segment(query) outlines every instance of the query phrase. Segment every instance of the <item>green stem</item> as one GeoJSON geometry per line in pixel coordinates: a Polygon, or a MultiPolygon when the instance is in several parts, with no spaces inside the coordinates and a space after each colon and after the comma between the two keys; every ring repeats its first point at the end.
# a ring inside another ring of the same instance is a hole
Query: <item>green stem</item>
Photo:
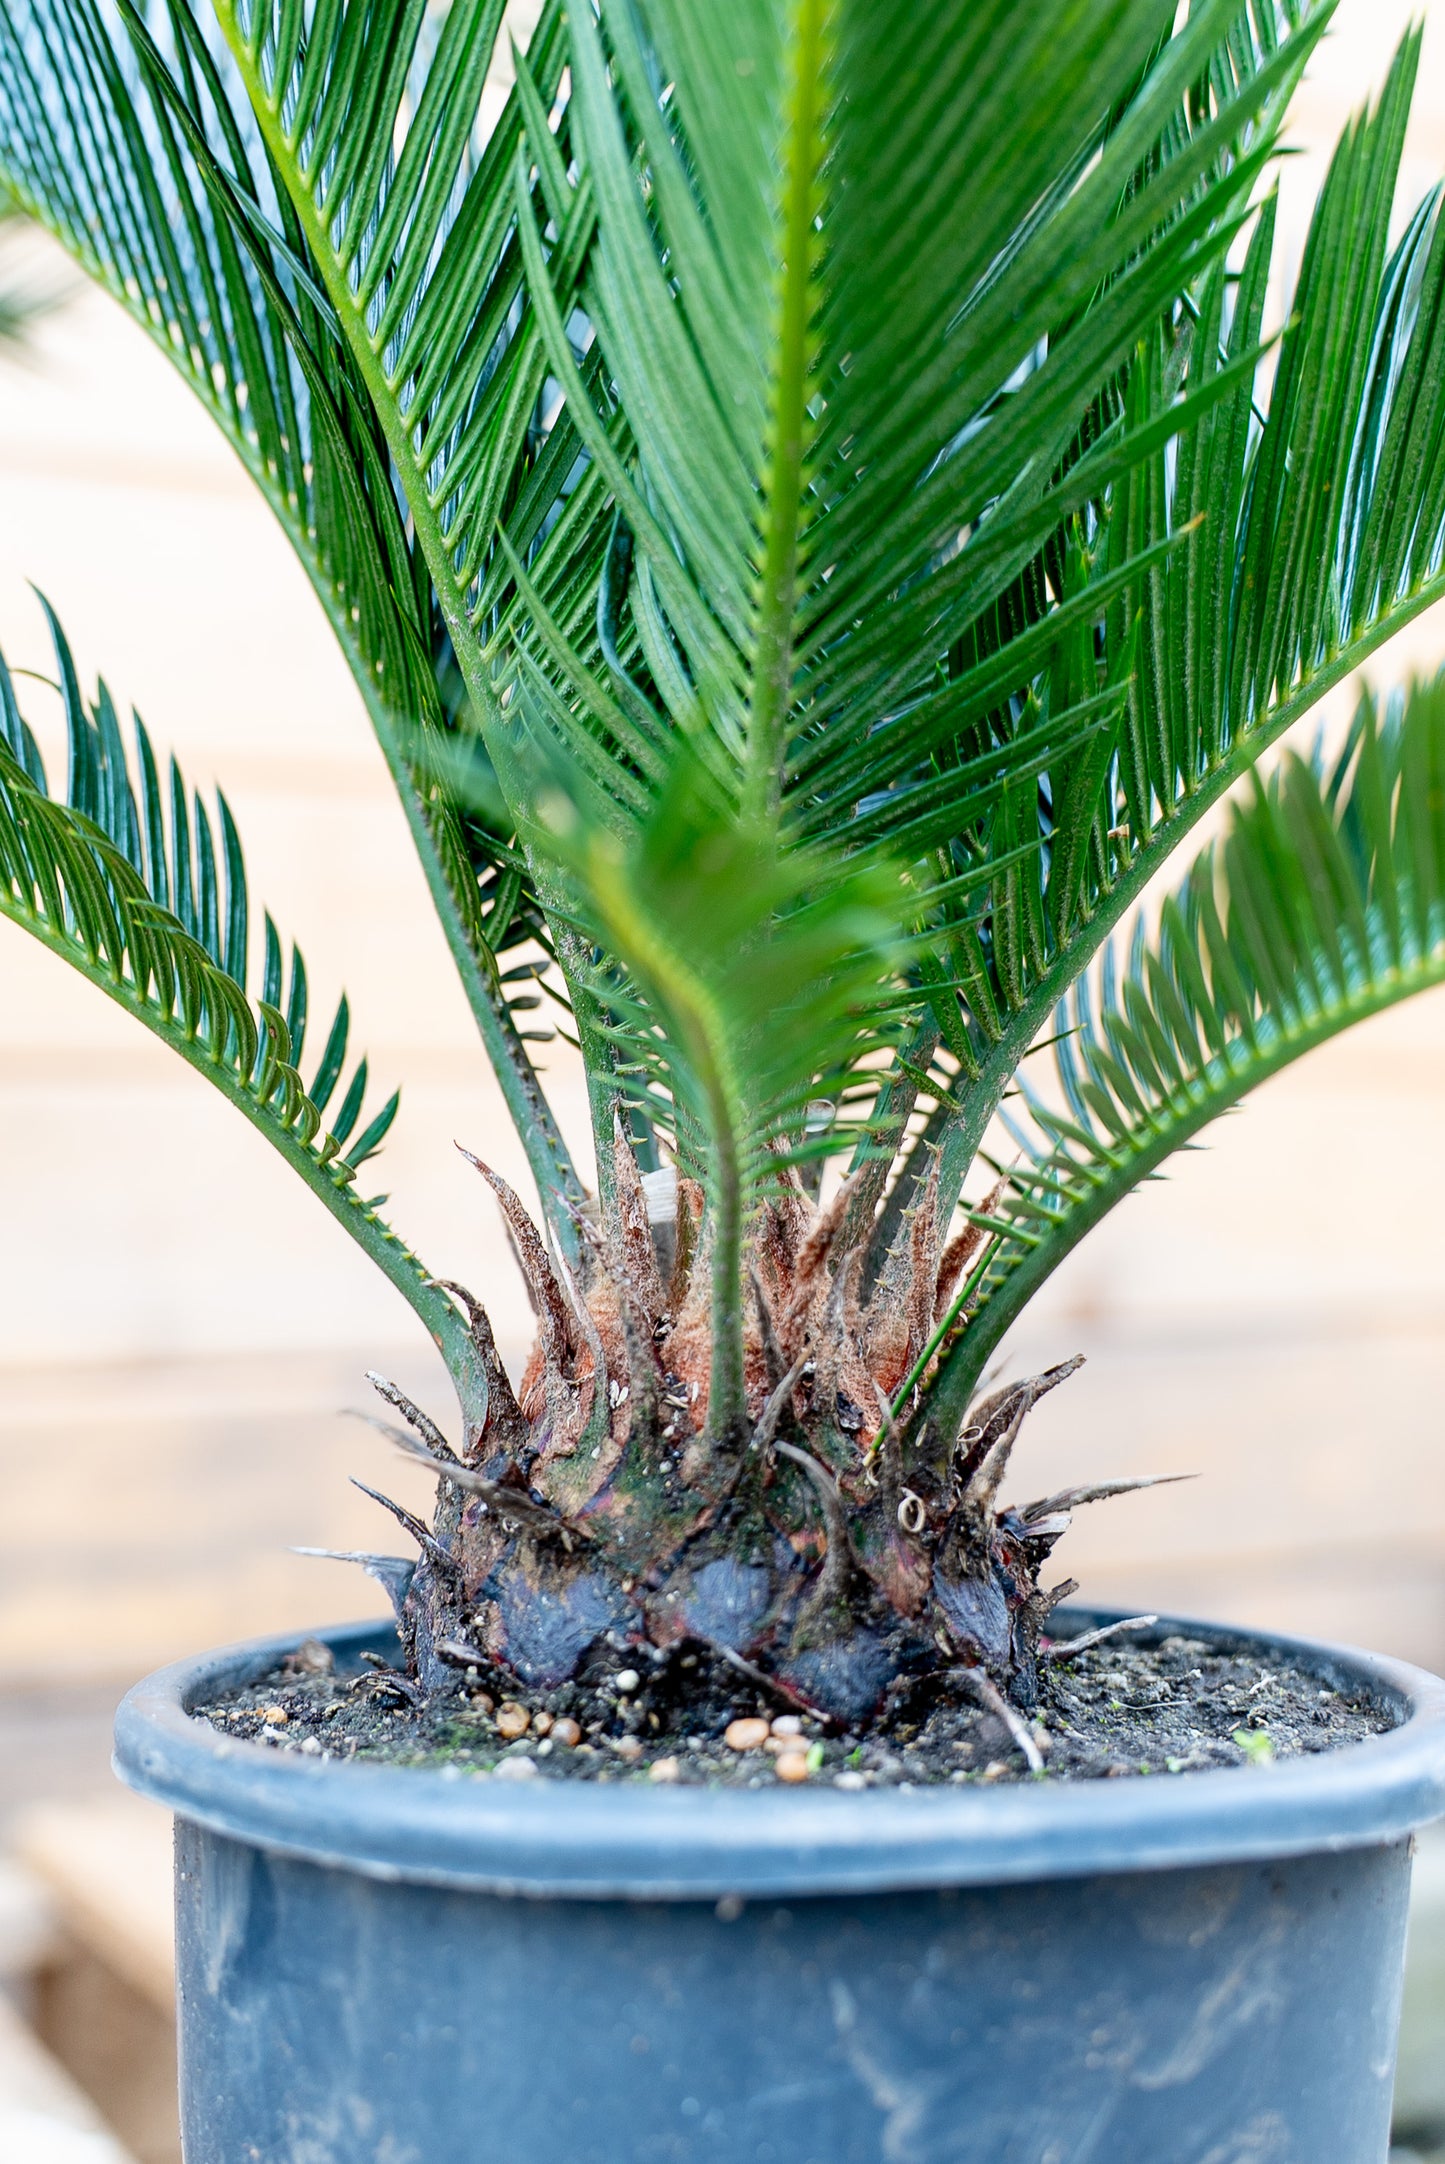
{"type": "Polygon", "coordinates": [[[555,1206],[558,1193],[580,1206],[585,1193],[538,1077],[507,1006],[494,958],[469,937],[461,903],[441,862],[415,773],[397,744],[390,720],[378,703],[368,699],[371,718],[419,856],[430,895],[491,1066],[524,1149],[546,1214],[570,1264],[580,1261],[577,1229],[568,1211],[555,1206]]]}
{"type": "Polygon", "coordinates": [[[559,965],[564,978],[583,1059],[596,1164],[597,1193],[604,1226],[610,1219],[615,1190],[613,1119],[618,1097],[611,1043],[606,1034],[604,1010],[591,988],[587,955],[582,937],[559,920],[554,920],[554,941],[559,965]]]}
{"type": "MultiPolygon", "coordinates": [[[[743,1284],[743,1178],[738,1156],[731,1107],[720,1103],[714,1106],[713,1161],[709,1166],[708,1193],[713,1238],[711,1296],[711,1369],[709,1387],[708,1432],[713,1441],[728,1448],[742,1443],[746,1426],[743,1284]]],[[[716,1094],[709,1083],[710,1100],[716,1094]]]]}
{"type": "Polygon", "coordinates": [[[729,1060],[733,1047],[726,1020],[707,985],[674,953],[656,916],[636,904],[624,864],[604,846],[595,848],[584,876],[604,934],[655,1003],[669,1039],[686,1062],[706,1102],[705,1126],[710,1152],[705,1174],[711,1254],[711,1357],[707,1433],[715,1447],[735,1448],[746,1434],[744,1348],[743,1252],[748,1192],[739,1138],[745,1131],[740,1094],[729,1060]]]}

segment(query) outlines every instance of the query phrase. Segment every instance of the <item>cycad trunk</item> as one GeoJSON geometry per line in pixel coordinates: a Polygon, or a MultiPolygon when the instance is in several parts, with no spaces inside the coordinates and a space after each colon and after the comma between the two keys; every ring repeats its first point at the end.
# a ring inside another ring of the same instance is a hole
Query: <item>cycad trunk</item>
{"type": "Polygon", "coordinates": [[[818,1208],[791,1171],[780,1171],[751,1231],[744,1366],[749,1431],[720,1440],[709,1431],[711,1250],[699,1187],[679,1179],[669,1278],[664,1277],[641,1173],[618,1123],[612,1194],[601,1228],[583,1222],[591,1263],[585,1287],[552,1255],[507,1183],[479,1163],[504,1212],[538,1317],[538,1338],[516,1393],[503,1372],[482,1307],[460,1287],[488,1385],[486,1420],[455,1455],[409,1400],[385,1385],[416,1438],[397,1437],[439,1470],[438,1505],[431,1531],[402,1516],[423,1552],[398,1594],[404,1641],[419,1681],[431,1688],[463,1663],[488,1662],[531,1688],[553,1688],[582,1670],[595,1650],[712,1648],[785,1700],[856,1728],[877,1716],[900,1681],[948,1670],[987,1701],[1031,1707],[1046,1619],[1074,1583],[1042,1587],[1040,1575],[1075,1506],[1114,1489],[1073,1489],[1021,1508],[1000,1508],[998,1491],[1022,1422],[1035,1401],[1074,1370],[1075,1360],[995,1392],[958,1437],[933,1438],[921,1422],[906,1446],[889,1404],[917,1363],[978,1237],[973,1227],[942,1248],[934,1180],[927,1181],[876,1274],[868,1269],[873,1217],[860,1177],[818,1208]]]}

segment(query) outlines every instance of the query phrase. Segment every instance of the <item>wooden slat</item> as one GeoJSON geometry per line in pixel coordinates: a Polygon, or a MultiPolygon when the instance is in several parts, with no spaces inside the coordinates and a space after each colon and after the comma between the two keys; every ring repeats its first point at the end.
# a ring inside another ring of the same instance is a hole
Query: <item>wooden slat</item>
{"type": "Polygon", "coordinates": [[[0,2155],[6,2164],[135,2164],[131,2155],[107,2130],[91,2102],[24,2025],[4,1995],[0,1993],[0,2155]]]}
{"type": "Polygon", "coordinates": [[[64,1930],[158,2011],[170,2018],[174,2007],[174,1968],[171,1819],[165,1812],[126,1794],[90,1803],[38,1806],[23,1816],[16,1830],[16,1853],[48,1890],[64,1930]]]}

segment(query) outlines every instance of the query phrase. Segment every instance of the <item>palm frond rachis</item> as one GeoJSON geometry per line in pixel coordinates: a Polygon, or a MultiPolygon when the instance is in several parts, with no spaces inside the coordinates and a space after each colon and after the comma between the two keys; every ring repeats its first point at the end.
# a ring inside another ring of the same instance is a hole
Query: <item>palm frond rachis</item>
{"type": "Polygon", "coordinates": [[[1392,239],[1390,219],[1419,38],[1334,155],[1266,391],[1261,338],[1275,227],[1267,175],[1290,94],[1332,8],[1321,0],[1074,0],[1029,14],[1010,0],[606,0],[568,12],[550,0],[490,133],[481,118],[503,1],[12,0],[0,15],[0,181],[154,337],[219,423],[295,545],[355,674],[541,1200],[541,1226],[485,1167],[538,1308],[538,1348],[514,1391],[472,1294],[431,1277],[352,1184],[394,1115],[394,1098],[360,1132],[364,1061],[334,1114],[349,1009],[304,1080],[305,976],[269,928],[259,988],[250,980],[239,838],[173,789],[168,819],[143,732],[131,770],[105,688],[87,711],[57,632],[73,767],[61,802],[0,676],[0,907],[157,1032],[237,1104],[385,1271],[444,1352],[462,1405],[459,1445],[388,1384],[399,1437],[440,1471],[435,1526],[395,1511],[421,1552],[415,1569],[376,1558],[424,1677],[481,1650],[535,1679],[564,1675],[610,1637],[708,1641],[805,1702],[863,1721],[899,1673],[952,1666],[1027,1700],[1051,1599],[1039,1575],[1087,1486],[1012,1510],[1000,1490],[1021,1421],[1069,1365],[980,1399],[986,1367],[1026,1300],[1093,1224],[1213,1115],[1329,1033],[1445,975],[1445,693],[1360,717],[1335,767],[1285,764],[1156,913],[1142,905],[1155,872],[1296,717],[1445,588],[1445,219],[1435,190],[1392,239]],[[599,1194],[587,1198],[533,1064],[528,1013],[550,995],[578,1037],[588,1077],[599,1194]]]}

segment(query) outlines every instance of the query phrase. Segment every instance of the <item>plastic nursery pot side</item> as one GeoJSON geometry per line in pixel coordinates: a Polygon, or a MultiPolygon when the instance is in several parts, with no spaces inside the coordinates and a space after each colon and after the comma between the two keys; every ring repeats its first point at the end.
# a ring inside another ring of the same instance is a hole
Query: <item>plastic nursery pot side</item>
{"type": "MultiPolygon", "coordinates": [[[[1399,1724],[1366,1742],[1274,1765],[1120,1781],[844,1792],[447,1780],[432,1770],[327,1764],[223,1737],[187,1708],[267,1670],[294,1640],[266,1640],[181,1663],[135,1688],[117,1716],[117,1769],[178,1815],[178,1966],[186,2164],[626,2164],[1084,2164],[1381,2164],[1385,2158],[1412,1829],[1445,1811],[1445,1683],[1404,1665],[1328,1647],[1168,1619],[1155,1628],[1299,1661],[1331,1687],[1373,1693],[1399,1724]]],[[[342,1668],[395,1642],[388,1624],[359,1624],[325,1634],[342,1668]]]]}

